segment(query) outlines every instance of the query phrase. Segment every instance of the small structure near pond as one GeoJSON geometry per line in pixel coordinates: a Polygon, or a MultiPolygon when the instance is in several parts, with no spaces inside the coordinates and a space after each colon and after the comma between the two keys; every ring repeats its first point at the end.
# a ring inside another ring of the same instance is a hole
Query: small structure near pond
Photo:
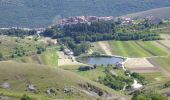
{"type": "Polygon", "coordinates": [[[96,67],[94,66],[83,66],[79,67],[79,70],[82,71],[86,71],[96,69],[96,67]]]}

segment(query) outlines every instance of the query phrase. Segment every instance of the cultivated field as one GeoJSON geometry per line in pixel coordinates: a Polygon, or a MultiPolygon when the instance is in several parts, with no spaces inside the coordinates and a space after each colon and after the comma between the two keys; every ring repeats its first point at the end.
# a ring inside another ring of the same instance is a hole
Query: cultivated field
{"type": "Polygon", "coordinates": [[[155,72],[159,70],[151,64],[146,58],[129,58],[127,62],[125,63],[125,67],[129,70],[133,72],[144,73],[146,73],[155,72]]]}
{"type": "Polygon", "coordinates": [[[92,45],[91,50],[91,52],[98,52],[102,54],[106,54],[104,50],[104,48],[103,50],[100,44],[99,46],[99,42],[96,42],[91,44],[92,45]]]}
{"type": "Polygon", "coordinates": [[[163,68],[167,71],[168,71],[170,75],[170,57],[159,57],[157,58],[151,58],[148,60],[156,65],[154,66],[159,66],[163,68]]]}
{"type": "Polygon", "coordinates": [[[110,46],[112,49],[112,54],[117,55],[119,55],[129,57],[143,57],[158,56],[162,56],[167,54],[167,52],[158,47],[150,42],[136,41],[109,41],[110,46]]]}

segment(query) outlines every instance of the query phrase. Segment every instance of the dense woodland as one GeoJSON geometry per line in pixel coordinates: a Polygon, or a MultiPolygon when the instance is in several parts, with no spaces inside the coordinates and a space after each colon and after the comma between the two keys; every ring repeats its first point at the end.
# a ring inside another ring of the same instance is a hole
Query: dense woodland
{"type": "Polygon", "coordinates": [[[5,35],[12,36],[23,37],[24,36],[35,35],[36,31],[32,30],[32,31],[23,30],[19,29],[3,29],[1,30],[0,31],[0,35],[5,35]]]}

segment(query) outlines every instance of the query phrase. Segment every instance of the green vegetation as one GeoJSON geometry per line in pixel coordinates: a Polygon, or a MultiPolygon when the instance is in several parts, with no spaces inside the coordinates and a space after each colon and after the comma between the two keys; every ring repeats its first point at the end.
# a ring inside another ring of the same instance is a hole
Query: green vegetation
{"type": "Polygon", "coordinates": [[[37,55],[39,54],[35,55],[26,57],[22,57],[14,59],[15,61],[23,63],[31,63],[40,64],[53,66],[57,66],[58,64],[58,56],[57,51],[59,50],[58,46],[57,49],[55,46],[54,48],[50,48],[41,54],[37,55]]]}
{"type": "Polygon", "coordinates": [[[161,49],[162,48],[157,47],[150,42],[137,42],[138,45],[145,50],[154,56],[164,56],[168,54],[168,53],[161,49]]]}
{"type": "Polygon", "coordinates": [[[153,61],[159,66],[163,67],[165,69],[169,72],[170,72],[170,65],[169,67],[170,63],[170,57],[161,57],[157,58],[153,58],[149,60],[153,61]]]}
{"type": "Polygon", "coordinates": [[[124,86],[126,86],[125,89],[130,89],[131,85],[132,84],[134,79],[136,79],[139,83],[144,84],[146,83],[144,77],[136,73],[130,73],[129,71],[125,71],[117,69],[113,69],[115,70],[109,68],[108,66],[105,70],[105,72],[106,76],[102,78],[103,77],[99,77],[99,82],[113,89],[118,90],[123,90],[124,86]],[[114,74],[110,72],[111,70],[115,72],[115,74],[114,74]],[[131,77],[128,76],[131,75],[131,77]]]}
{"type": "Polygon", "coordinates": [[[130,57],[141,57],[156,56],[160,56],[167,55],[168,53],[160,48],[151,43],[152,42],[146,41],[147,42],[143,41],[109,41],[110,46],[113,54],[116,55],[118,55],[130,57]]]}
{"type": "Polygon", "coordinates": [[[21,100],[34,100],[25,94],[21,97],[21,100]]]}
{"type": "Polygon", "coordinates": [[[163,73],[159,72],[155,72],[151,73],[140,73],[141,77],[142,75],[148,83],[159,83],[161,80],[161,82],[166,80],[169,79],[165,76],[161,74],[163,73]]]}
{"type": "Polygon", "coordinates": [[[99,82],[113,89],[118,90],[122,90],[126,84],[128,86],[133,83],[133,79],[131,78],[125,79],[124,77],[112,75],[111,73],[107,73],[106,75],[107,76],[103,78],[99,78],[99,82]]]}
{"type": "Polygon", "coordinates": [[[163,95],[158,93],[159,92],[153,91],[149,90],[151,91],[137,92],[136,92],[132,99],[133,100],[168,100],[168,98],[167,97],[163,95]]]}
{"type": "MultiPolygon", "coordinates": [[[[160,34],[151,33],[148,29],[155,25],[145,25],[147,24],[147,20],[144,20],[143,23],[135,25],[131,25],[123,26],[119,24],[121,23],[113,22],[101,21],[91,22],[91,24],[83,23],[73,24],[69,25],[65,25],[61,27],[60,25],[56,25],[50,28],[47,28],[42,34],[47,37],[56,38],[57,38],[60,44],[65,45],[72,50],[75,54],[77,56],[88,51],[90,46],[88,43],[88,42],[92,42],[108,40],[118,40],[122,41],[135,40],[141,40],[146,41],[153,40],[157,40],[161,39],[159,35],[160,34]]],[[[138,53],[140,52],[139,50],[138,53]]]]}
{"type": "Polygon", "coordinates": [[[131,40],[142,40],[146,41],[151,40],[159,40],[160,38],[159,34],[154,34],[147,30],[148,29],[155,25],[145,25],[147,24],[147,20],[146,19],[143,23],[135,25],[131,25],[123,26],[119,24],[121,23],[113,22],[101,21],[91,22],[91,24],[83,23],[74,24],[70,25],[65,25],[61,27],[57,25],[52,27],[53,28],[45,29],[47,30],[42,33],[45,37],[46,36],[54,38],[60,38],[60,39],[63,43],[63,39],[67,39],[68,37],[72,38],[75,42],[76,43],[80,43],[83,41],[88,41],[93,42],[107,40],[120,40],[124,41],[131,40]]]}
{"type": "Polygon", "coordinates": [[[1,72],[0,79],[0,83],[3,84],[4,82],[8,82],[10,86],[9,88],[11,88],[8,90],[4,89],[0,89],[0,93],[3,93],[4,96],[14,97],[18,98],[18,97],[22,98],[23,94],[27,94],[29,97],[33,98],[37,97],[42,99],[44,100],[53,100],[54,98],[61,99],[68,99],[72,100],[77,99],[81,99],[85,100],[89,99],[91,100],[96,99],[91,96],[80,90],[86,91],[90,91],[85,89],[92,88],[94,89],[89,89],[94,92],[95,92],[99,91],[103,93],[116,94],[118,93],[102,85],[95,82],[90,81],[71,72],[67,71],[61,69],[48,66],[32,64],[24,64],[12,62],[0,62],[0,68],[1,72]],[[36,89],[36,92],[33,92],[29,91],[28,87],[27,87],[30,83],[34,85],[36,89]],[[46,91],[49,89],[53,89],[55,91],[50,93],[49,95],[46,91]],[[64,92],[65,88],[69,89],[70,88],[72,89],[68,93],[64,92]],[[44,95],[48,95],[45,99],[44,95]],[[2,92],[5,91],[7,92],[2,92]]]}
{"type": "Polygon", "coordinates": [[[73,51],[75,56],[77,56],[83,53],[87,53],[90,48],[90,43],[88,42],[82,42],[77,44],[76,42],[75,44],[75,42],[72,38],[68,37],[64,38],[63,38],[60,40],[59,41],[61,45],[66,45],[69,49],[73,49],[71,50],[73,51]]]}
{"type": "Polygon", "coordinates": [[[98,78],[101,77],[105,77],[106,73],[105,75],[105,68],[103,67],[97,67],[96,69],[87,71],[77,71],[78,74],[84,77],[86,77],[91,80],[96,81],[98,81],[98,78]]]}
{"type": "MultiPolygon", "coordinates": [[[[162,7],[169,6],[170,6],[170,1],[168,0],[161,1],[161,0],[148,1],[142,0],[138,1],[134,0],[109,0],[105,1],[101,0],[76,0],[72,1],[68,0],[54,0],[48,1],[36,0],[11,0],[5,1],[4,0],[0,2],[1,6],[0,10],[2,14],[3,13],[0,17],[1,20],[0,25],[2,27],[11,27],[15,26],[26,27],[43,27],[56,22],[59,18],[63,17],[67,17],[81,15],[86,15],[107,16],[117,16],[124,15],[130,13],[147,10],[149,9],[162,7]]],[[[159,13],[163,11],[158,11],[159,13]]],[[[159,14],[162,15],[166,15],[164,14],[159,14]]]]}
{"type": "Polygon", "coordinates": [[[0,43],[1,41],[0,45],[1,49],[0,47],[0,53],[2,53],[3,59],[13,58],[18,57],[27,56],[38,53],[38,52],[41,53],[47,48],[47,44],[43,42],[37,41],[35,41],[31,39],[23,38],[23,39],[18,37],[2,36],[0,36],[0,43]]]}
{"type": "Polygon", "coordinates": [[[96,69],[94,69],[86,71],[80,71],[78,70],[79,66],[72,66],[74,67],[70,66],[65,67],[67,66],[60,67],[66,70],[69,70],[79,74],[80,75],[89,79],[103,84],[115,90],[121,90],[125,87],[123,86],[127,86],[128,89],[133,82],[133,78],[135,78],[139,83],[146,84],[144,77],[136,73],[131,73],[130,72],[121,70],[122,69],[117,69],[113,66],[111,65],[107,65],[109,66],[97,66],[96,69]],[[129,75],[128,72],[132,77],[127,76],[129,75]]]}
{"type": "Polygon", "coordinates": [[[35,35],[36,33],[37,32],[33,30],[27,31],[28,30],[14,29],[9,29],[5,30],[7,29],[3,30],[4,29],[0,30],[0,35],[4,35],[13,36],[20,37],[24,38],[24,36],[35,35]]]}
{"type": "Polygon", "coordinates": [[[164,88],[169,88],[170,86],[170,81],[169,81],[164,84],[164,88]]]}

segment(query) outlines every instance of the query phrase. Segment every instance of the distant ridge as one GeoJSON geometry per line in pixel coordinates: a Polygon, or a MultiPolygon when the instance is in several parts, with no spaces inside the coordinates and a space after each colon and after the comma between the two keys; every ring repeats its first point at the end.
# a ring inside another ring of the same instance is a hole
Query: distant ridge
{"type": "Polygon", "coordinates": [[[29,28],[36,27],[46,27],[52,24],[56,23],[57,20],[62,18],[66,18],[72,16],[80,16],[84,15],[91,16],[114,16],[114,17],[142,11],[148,10],[156,8],[166,7],[170,7],[170,0],[0,0],[0,19],[1,19],[0,23],[0,27],[31,27],[29,28]]]}
{"type": "Polygon", "coordinates": [[[149,16],[153,16],[163,19],[170,19],[170,7],[161,7],[163,8],[158,8],[149,10],[136,13],[134,13],[126,15],[125,16],[132,18],[143,18],[149,16]]]}

